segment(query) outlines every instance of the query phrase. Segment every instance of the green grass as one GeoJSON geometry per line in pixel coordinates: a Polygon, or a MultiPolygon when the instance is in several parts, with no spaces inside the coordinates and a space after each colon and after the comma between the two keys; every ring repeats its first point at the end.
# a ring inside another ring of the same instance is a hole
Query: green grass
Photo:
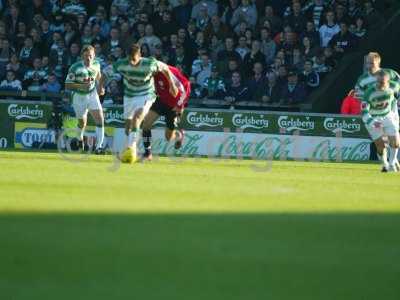
{"type": "Polygon", "coordinates": [[[130,299],[219,300],[303,299],[400,300],[400,174],[380,174],[378,164],[354,164],[287,162],[262,162],[231,160],[186,159],[182,160],[164,158],[149,164],[120,165],[113,162],[112,157],[81,157],[74,155],[63,156],[54,153],[0,152],[0,300],[130,299]]]}

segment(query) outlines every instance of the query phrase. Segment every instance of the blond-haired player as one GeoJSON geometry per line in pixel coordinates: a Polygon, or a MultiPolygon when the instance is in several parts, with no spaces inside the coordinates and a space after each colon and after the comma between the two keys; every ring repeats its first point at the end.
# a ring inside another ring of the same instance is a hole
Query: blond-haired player
{"type": "Polygon", "coordinates": [[[80,146],[84,149],[84,143],[83,141],[84,133],[87,123],[87,113],[89,112],[95,121],[96,127],[96,143],[95,154],[104,154],[103,146],[104,134],[104,121],[103,110],[98,96],[104,94],[104,89],[101,78],[101,71],[99,62],[95,58],[95,48],[89,45],[87,45],[82,48],[81,55],[81,60],[73,64],[69,69],[65,83],[65,88],[73,91],[72,100],[72,105],[78,120],[79,140],[80,146]]]}
{"type": "MultiPolygon", "coordinates": [[[[358,79],[355,88],[355,96],[363,102],[364,95],[367,89],[375,85],[377,81],[377,75],[380,70],[384,70],[388,76],[391,83],[400,84],[400,75],[394,70],[386,68],[381,68],[381,55],[377,52],[369,52],[365,57],[365,71],[358,79]]],[[[398,100],[397,102],[398,95],[395,95],[395,100],[392,107],[394,121],[399,125],[398,100]]],[[[387,150],[385,146],[382,153],[383,158],[387,157],[387,150]]],[[[396,156],[395,160],[395,164],[399,170],[400,169],[400,165],[396,156]]],[[[378,150],[378,157],[382,160],[381,155],[378,150]]],[[[385,165],[381,171],[386,171],[385,165]]]]}

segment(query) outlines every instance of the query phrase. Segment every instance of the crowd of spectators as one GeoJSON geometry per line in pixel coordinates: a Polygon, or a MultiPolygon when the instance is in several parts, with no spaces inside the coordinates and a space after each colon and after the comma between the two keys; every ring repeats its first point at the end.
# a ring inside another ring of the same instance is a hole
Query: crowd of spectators
{"type": "Polygon", "coordinates": [[[240,101],[256,102],[278,106],[302,103],[313,89],[317,88],[326,74],[333,70],[342,57],[354,49],[367,32],[369,25],[378,23],[382,18],[379,8],[381,1],[374,0],[203,0],[32,0],[0,0],[0,89],[57,92],[61,92],[68,67],[79,59],[81,47],[86,44],[93,44],[104,72],[108,74],[106,101],[122,103],[122,90],[120,77],[112,72],[111,63],[124,56],[125,50],[133,42],[140,42],[143,56],[153,56],[169,64],[179,67],[192,81],[192,98],[203,99],[213,99],[233,105],[240,101]]]}

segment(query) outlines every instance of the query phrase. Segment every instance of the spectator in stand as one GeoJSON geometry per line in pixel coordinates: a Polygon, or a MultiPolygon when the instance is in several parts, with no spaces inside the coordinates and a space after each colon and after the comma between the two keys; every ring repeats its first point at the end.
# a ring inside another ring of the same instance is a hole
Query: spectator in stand
{"type": "Polygon", "coordinates": [[[228,68],[228,64],[229,60],[233,59],[237,61],[237,62],[241,62],[241,58],[239,54],[235,51],[235,43],[233,37],[229,37],[225,39],[225,49],[219,52],[217,55],[218,60],[217,61],[217,66],[219,70],[220,74],[221,72],[222,74],[226,72],[228,68]]]}
{"type": "Polygon", "coordinates": [[[113,56],[114,54],[114,53],[118,47],[118,46],[113,48],[111,54],[107,55],[104,54],[103,48],[101,44],[97,42],[93,44],[94,48],[95,48],[96,58],[99,62],[102,68],[104,68],[107,62],[107,56],[113,56]]]}
{"type": "Polygon", "coordinates": [[[233,29],[241,23],[239,22],[245,21],[250,27],[254,28],[257,23],[257,12],[256,7],[254,3],[250,3],[250,0],[241,0],[241,4],[240,6],[236,8],[231,19],[230,24],[231,25],[233,29]]]}
{"type": "MultiPolygon", "coordinates": [[[[105,41],[107,42],[103,44],[102,47],[104,51],[104,55],[108,56],[107,55],[112,53],[116,47],[121,47],[120,32],[118,27],[112,27],[110,31],[109,38],[105,41]]],[[[97,57],[97,52],[96,55],[97,57]]]]}
{"type": "Polygon", "coordinates": [[[319,75],[321,80],[323,77],[331,71],[331,67],[327,66],[326,63],[326,58],[323,52],[320,52],[314,57],[313,62],[313,68],[319,75]]]}
{"type": "Polygon", "coordinates": [[[354,19],[360,16],[361,14],[361,8],[357,0],[348,0],[347,12],[348,16],[352,19],[354,19]]]}
{"type": "Polygon", "coordinates": [[[308,36],[304,36],[303,38],[301,47],[303,55],[306,59],[312,59],[320,50],[321,49],[317,46],[313,45],[309,37],[308,36]]]}
{"type": "Polygon", "coordinates": [[[178,30],[178,26],[174,19],[172,19],[172,16],[170,11],[164,11],[162,15],[162,19],[160,22],[157,26],[159,26],[157,30],[157,36],[161,39],[163,43],[168,43],[170,35],[175,34],[176,34],[177,30],[178,30]]]}
{"type": "Polygon", "coordinates": [[[0,67],[1,69],[5,69],[6,64],[10,61],[10,58],[13,53],[15,53],[15,49],[12,48],[10,44],[8,39],[0,39],[0,67]]]}
{"type": "Polygon", "coordinates": [[[83,27],[83,31],[80,40],[80,42],[82,46],[91,44],[94,38],[93,37],[92,33],[92,29],[90,25],[86,25],[83,27]]]}
{"type": "Polygon", "coordinates": [[[24,78],[25,72],[25,68],[20,62],[18,58],[17,54],[13,53],[10,58],[10,62],[7,64],[6,69],[8,71],[13,71],[15,75],[18,80],[22,80],[24,78]]]}
{"type": "Polygon", "coordinates": [[[269,73],[267,77],[267,84],[265,90],[265,91],[262,97],[262,101],[265,103],[277,103],[279,102],[281,98],[280,93],[281,95],[282,86],[280,86],[277,82],[277,75],[274,73],[269,73]]]}
{"type": "Polygon", "coordinates": [[[208,12],[207,5],[204,5],[200,7],[199,13],[195,19],[194,18],[195,22],[196,29],[201,31],[202,32],[203,32],[210,22],[210,17],[208,14],[208,12]]]}
{"type": "Polygon", "coordinates": [[[6,74],[6,79],[3,80],[0,85],[0,90],[5,91],[21,91],[22,89],[22,85],[20,80],[16,79],[15,74],[13,71],[9,70],[6,74]]]}
{"type": "Polygon", "coordinates": [[[324,3],[324,0],[315,0],[311,2],[310,1],[310,5],[306,7],[306,13],[307,17],[315,26],[315,28],[320,28],[321,25],[322,27],[323,17],[325,13],[326,7],[324,3]]]}
{"type": "Polygon", "coordinates": [[[355,19],[355,23],[351,25],[350,26],[350,32],[354,34],[357,38],[362,38],[366,35],[367,31],[364,19],[360,16],[355,19]]]}
{"type": "Polygon", "coordinates": [[[192,74],[196,79],[197,84],[200,86],[204,86],[204,81],[205,83],[206,78],[210,77],[211,73],[212,64],[210,60],[209,59],[209,55],[205,49],[204,51],[199,58],[199,59],[194,61],[192,67],[192,74]]]}
{"type": "Polygon", "coordinates": [[[18,27],[21,22],[23,23],[23,17],[21,16],[19,7],[15,4],[14,4],[9,7],[9,13],[5,15],[5,22],[7,31],[10,37],[14,36],[17,32],[17,25],[18,27]]]}
{"type": "Polygon", "coordinates": [[[111,5],[109,14],[108,21],[111,27],[111,28],[116,27],[119,25],[122,20],[120,16],[120,12],[118,7],[115,5],[111,5]]]}
{"type": "Polygon", "coordinates": [[[304,58],[301,52],[300,48],[297,47],[293,49],[293,50],[290,54],[290,59],[289,61],[292,68],[296,69],[297,72],[302,72],[304,67],[304,58]]]}
{"type": "Polygon", "coordinates": [[[339,25],[335,22],[335,15],[333,11],[327,11],[326,14],[326,20],[325,24],[321,26],[319,30],[321,42],[321,47],[326,47],[329,43],[333,36],[338,33],[340,29],[339,25]]]}
{"type": "Polygon", "coordinates": [[[46,81],[49,74],[42,70],[41,65],[42,67],[42,62],[40,57],[38,57],[34,59],[32,64],[32,68],[26,71],[24,76],[24,80],[23,81],[24,87],[27,87],[32,84],[33,81],[42,82],[46,81]]]}
{"type": "Polygon", "coordinates": [[[290,105],[302,103],[305,101],[306,97],[306,90],[303,84],[299,82],[297,73],[293,70],[292,70],[288,72],[288,77],[287,84],[285,84],[282,90],[281,95],[281,104],[286,105],[290,105]]]}
{"type": "Polygon", "coordinates": [[[211,17],[218,14],[218,6],[216,2],[212,0],[201,0],[197,2],[193,7],[191,15],[191,18],[197,20],[201,14],[201,10],[205,8],[207,11],[207,15],[211,17]]]}
{"type": "Polygon", "coordinates": [[[235,11],[239,6],[240,2],[239,0],[229,0],[229,4],[228,5],[225,9],[222,15],[222,20],[224,24],[226,24],[230,25],[231,23],[232,18],[235,11]]]}
{"type": "Polygon", "coordinates": [[[256,62],[253,66],[253,76],[248,82],[249,93],[249,97],[248,97],[250,101],[259,102],[262,98],[265,93],[266,86],[267,84],[267,80],[264,73],[264,67],[262,63],[258,62],[256,62]]]}
{"type": "Polygon", "coordinates": [[[39,92],[41,91],[41,87],[44,81],[44,79],[41,79],[38,73],[34,73],[32,79],[29,80],[25,82],[26,84],[25,86],[27,91],[34,92],[39,92]]]}
{"type": "Polygon", "coordinates": [[[310,60],[306,60],[304,63],[304,69],[300,77],[300,81],[304,82],[306,86],[308,92],[310,92],[319,86],[320,82],[319,74],[313,69],[313,62],[310,60]]]}
{"type": "Polygon", "coordinates": [[[114,79],[112,79],[109,83],[106,88],[105,101],[108,100],[107,103],[110,104],[122,104],[123,102],[123,96],[122,89],[118,81],[114,79]]]}
{"type": "Polygon", "coordinates": [[[291,12],[288,16],[285,17],[284,22],[284,23],[289,25],[295,32],[299,33],[303,32],[306,27],[307,18],[305,16],[302,11],[302,8],[300,2],[293,2],[291,12]]]}
{"type": "Polygon", "coordinates": [[[151,55],[153,55],[154,54],[156,45],[161,45],[162,47],[162,43],[160,39],[155,35],[154,36],[153,27],[151,24],[147,24],[145,27],[145,36],[138,41],[140,45],[141,44],[145,43],[149,46],[151,55]]]}
{"type": "Polygon", "coordinates": [[[176,6],[173,10],[173,14],[175,19],[180,27],[186,27],[191,17],[192,7],[192,5],[189,0],[180,0],[180,5],[176,6]]]}
{"type": "Polygon", "coordinates": [[[184,47],[180,44],[178,44],[176,50],[176,55],[172,61],[170,62],[173,63],[171,64],[181,68],[183,72],[183,73],[187,75],[191,74],[191,60],[189,56],[187,55],[186,55],[184,47]]]}
{"type": "Polygon", "coordinates": [[[56,75],[54,73],[50,73],[48,77],[46,82],[42,85],[41,90],[41,91],[45,92],[58,93],[60,92],[62,87],[58,80],[56,75]]]}
{"type": "Polygon", "coordinates": [[[355,46],[356,41],[355,37],[348,29],[348,24],[345,22],[341,22],[340,25],[340,32],[333,36],[329,43],[329,46],[333,48],[335,55],[337,59],[341,59],[344,55],[346,53],[352,50],[355,46]]]}
{"type": "Polygon", "coordinates": [[[196,78],[194,76],[190,76],[189,78],[191,85],[191,89],[190,98],[195,99],[199,99],[203,98],[202,95],[203,88],[196,82],[196,78]]]}
{"type": "Polygon", "coordinates": [[[67,54],[66,61],[66,65],[69,66],[71,65],[80,59],[80,47],[78,43],[77,42],[73,42],[70,46],[67,54]]]}
{"type": "Polygon", "coordinates": [[[132,1],[130,0],[113,0],[112,3],[112,5],[116,6],[119,10],[120,11],[125,13],[126,14],[129,10],[132,4],[132,1]]]}
{"type": "Polygon", "coordinates": [[[227,87],[225,99],[231,106],[232,107],[234,107],[235,103],[240,101],[240,102],[249,100],[249,90],[247,86],[242,83],[241,76],[239,72],[233,72],[231,80],[231,84],[227,87]]]}
{"type": "Polygon", "coordinates": [[[251,51],[245,55],[243,62],[244,72],[246,76],[250,76],[252,72],[252,69],[255,63],[258,62],[262,64],[263,65],[265,65],[265,60],[266,60],[264,55],[261,51],[261,44],[259,40],[253,40],[252,42],[251,51]]]}
{"type": "Polygon", "coordinates": [[[199,31],[196,33],[196,37],[194,42],[197,49],[206,49],[207,47],[206,42],[205,40],[203,31],[199,31]]]}
{"type": "Polygon", "coordinates": [[[247,42],[247,40],[245,36],[241,36],[238,41],[238,45],[235,50],[240,56],[243,61],[244,59],[245,55],[250,52],[250,50],[247,46],[246,40],[247,42]]]}
{"type": "Polygon", "coordinates": [[[125,19],[121,24],[120,27],[120,35],[121,47],[126,51],[128,50],[130,45],[136,41],[136,40],[133,35],[133,30],[129,24],[125,19]]]}
{"type": "Polygon", "coordinates": [[[320,37],[320,35],[319,31],[317,31],[315,26],[313,22],[311,21],[307,21],[306,25],[306,29],[300,36],[301,39],[304,39],[304,37],[308,37],[309,38],[312,45],[315,46],[320,46],[321,42],[320,37]]]}
{"type": "Polygon", "coordinates": [[[337,64],[338,64],[338,60],[333,50],[330,46],[328,46],[322,50],[325,58],[325,64],[329,67],[330,71],[336,68],[337,64]]]}
{"type": "Polygon", "coordinates": [[[339,24],[343,22],[347,23],[350,22],[350,18],[348,17],[345,5],[339,4],[337,4],[335,8],[335,18],[337,23],[339,24]]]}
{"type": "Polygon", "coordinates": [[[51,67],[53,71],[60,80],[60,82],[63,78],[66,71],[67,65],[66,63],[67,59],[67,54],[68,56],[67,50],[65,47],[64,41],[65,40],[61,39],[57,41],[57,43],[56,47],[50,51],[49,60],[50,67],[51,67]]]}
{"type": "Polygon", "coordinates": [[[343,99],[341,107],[341,114],[354,115],[360,115],[361,113],[361,104],[360,100],[355,97],[355,91],[353,90],[352,89],[344,99],[343,99]]]}
{"type": "Polygon", "coordinates": [[[265,57],[265,61],[267,65],[271,63],[272,63],[276,53],[276,48],[277,48],[275,43],[271,38],[271,34],[270,29],[266,28],[268,27],[263,27],[260,32],[261,52],[263,53],[265,57]]]}
{"type": "Polygon", "coordinates": [[[375,9],[373,3],[369,0],[364,2],[364,6],[361,15],[371,27],[375,27],[381,25],[384,19],[380,12],[375,9]]]}
{"type": "Polygon", "coordinates": [[[31,37],[26,37],[24,41],[24,45],[21,49],[19,53],[19,58],[22,64],[28,65],[32,63],[34,57],[35,57],[39,56],[39,52],[38,49],[34,48],[33,45],[33,41],[31,37]]]}
{"type": "Polygon", "coordinates": [[[231,58],[228,63],[228,68],[226,72],[222,74],[224,79],[225,85],[225,86],[229,86],[231,83],[231,79],[234,72],[240,72],[238,73],[242,74],[238,61],[233,58],[231,58]]]}
{"type": "Polygon", "coordinates": [[[277,75],[277,84],[282,87],[286,85],[287,83],[288,70],[288,66],[283,64],[278,67],[278,71],[276,75],[277,75]]]}
{"type": "Polygon", "coordinates": [[[80,14],[87,14],[85,6],[78,0],[67,0],[63,6],[61,12],[67,15],[77,16],[80,14]]]}
{"type": "Polygon", "coordinates": [[[218,53],[224,49],[224,47],[222,41],[218,39],[219,38],[215,35],[213,35],[209,44],[208,48],[210,55],[210,57],[213,62],[217,62],[218,60],[218,53]]]}
{"type": "Polygon", "coordinates": [[[214,15],[206,27],[204,31],[206,41],[210,43],[211,37],[215,35],[219,40],[224,40],[233,33],[231,32],[230,28],[227,25],[223,23],[218,15],[214,15]]]}
{"type": "Polygon", "coordinates": [[[224,96],[226,92],[225,83],[224,85],[224,80],[219,76],[217,67],[213,65],[212,69],[211,76],[206,79],[203,86],[202,97],[205,97],[211,99],[223,99],[224,96]]]}
{"type": "Polygon", "coordinates": [[[69,22],[65,22],[63,36],[64,36],[64,40],[66,47],[69,47],[73,41],[74,42],[77,38],[77,32],[73,23],[68,21],[69,22]]]}
{"type": "Polygon", "coordinates": [[[261,26],[264,26],[265,21],[268,21],[270,28],[271,34],[281,31],[282,27],[282,19],[276,15],[272,6],[267,4],[265,7],[265,10],[264,15],[260,20],[260,22],[259,22],[261,26]]]}
{"type": "Polygon", "coordinates": [[[106,39],[108,36],[111,29],[111,25],[110,24],[106,19],[106,14],[105,9],[104,7],[99,5],[97,8],[95,16],[90,17],[88,21],[89,24],[93,26],[98,25],[100,29],[99,31],[99,35],[100,35],[102,39],[106,39]]]}

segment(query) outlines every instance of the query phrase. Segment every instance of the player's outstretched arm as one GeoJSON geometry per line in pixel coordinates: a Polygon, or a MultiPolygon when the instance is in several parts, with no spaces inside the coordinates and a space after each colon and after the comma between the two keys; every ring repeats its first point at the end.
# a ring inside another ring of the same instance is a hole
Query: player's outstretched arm
{"type": "Polygon", "coordinates": [[[100,96],[103,96],[105,93],[105,76],[103,76],[101,72],[99,72],[96,78],[97,86],[96,84],[97,91],[100,96]]]}

